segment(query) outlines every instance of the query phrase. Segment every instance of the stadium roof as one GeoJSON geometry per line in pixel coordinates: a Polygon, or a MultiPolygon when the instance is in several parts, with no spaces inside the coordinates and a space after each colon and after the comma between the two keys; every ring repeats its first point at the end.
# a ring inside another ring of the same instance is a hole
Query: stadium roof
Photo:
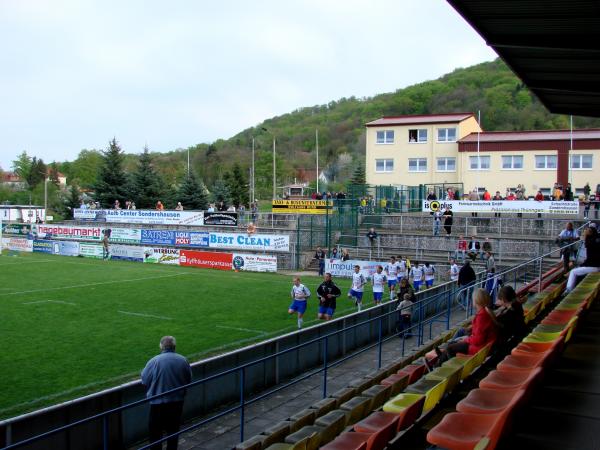
{"type": "Polygon", "coordinates": [[[422,124],[441,123],[457,123],[475,115],[472,113],[453,113],[451,114],[442,114],[420,115],[391,116],[387,116],[367,123],[367,127],[377,126],[400,125],[422,124]]]}
{"type": "MultiPolygon", "coordinates": [[[[483,132],[479,133],[479,138],[480,142],[504,142],[517,141],[521,142],[528,141],[545,141],[570,140],[571,134],[569,130],[548,130],[546,131],[531,131],[509,132],[502,131],[498,132],[483,132]]],[[[600,129],[587,129],[585,130],[573,130],[573,139],[581,140],[590,139],[600,139],[600,129]]],[[[471,133],[458,141],[461,143],[477,142],[478,137],[478,133],[471,133]]]]}
{"type": "Polygon", "coordinates": [[[600,117],[600,2],[596,0],[521,0],[517,1],[495,0],[447,0],[485,40],[551,112],[556,113],[600,117]]]}

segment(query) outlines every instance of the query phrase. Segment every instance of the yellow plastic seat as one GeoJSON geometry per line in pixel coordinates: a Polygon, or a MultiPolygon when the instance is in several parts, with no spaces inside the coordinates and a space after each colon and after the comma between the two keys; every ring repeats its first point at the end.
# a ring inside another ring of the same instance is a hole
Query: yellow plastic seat
{"type": "Polygon", "coordinates": [[[430,380],[422,379],[406,388],[407,393],[425,394],[425,403],[422,410],[425,412],[430,410],[437,405],[444,395],[446,391],[446,387],[449,379],[437,380],[430,380]]]}
{"type": "Polygon", "coordinates": [[[438,367],[433,371],[425,376],[425,380],[440,380],[447,379],[446,391],[444,392],[448,393],[452,392],[461,380],[461,375],[464,368],[458,367],[438,367]]]}
{"type": "Polygon", "coordinates": [[[410,407],[425,397],[423,394],[402,393],[385,403],[383,407],[383,411],[398,414],[402,413],[406,409],[410,407]]]}

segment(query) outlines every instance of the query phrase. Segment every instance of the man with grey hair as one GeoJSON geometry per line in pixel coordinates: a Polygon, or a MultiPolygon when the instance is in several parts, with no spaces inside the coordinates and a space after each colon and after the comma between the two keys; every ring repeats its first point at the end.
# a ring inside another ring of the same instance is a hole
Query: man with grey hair
{"type": "MultiPolygon", "coordinates": [[[[141,374],[142,382],[147,389],[146,397],[149,398],[191,383],[191,368],[186,358],[179,354],[175,353],[176,341],[173,336],[163,336],[160,341],[161,353],[149,360],[141,374]]],[[[151,443],[163,438],[163,431],[168,435],[176,433],[179,429],[185,393],[185,389],[181,389],[171,393],[150,400],[149,436],[151,443]]],[[[167,440],[167,450],[176,450],[178,437],[167,440]]],[[[152,446],[152,450],[162,449],[162,443],[152,446]]]]}

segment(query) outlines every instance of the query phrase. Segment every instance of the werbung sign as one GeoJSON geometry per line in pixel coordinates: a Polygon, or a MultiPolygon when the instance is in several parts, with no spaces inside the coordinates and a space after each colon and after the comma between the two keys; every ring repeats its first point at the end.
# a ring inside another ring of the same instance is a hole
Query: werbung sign
{"type": "Polygon", "coordinates": [[[303,214],[326,214],[327,204],[331,210],[334,202],[325,200],[272,200],[272,213],[303,214]]]}
{"type": "Polygon", "coordinates": [[[579,203],[576,201],[537,201],[531,200],[521,201],[517,200],[467,201],[453,200],[455,201],[432,201],[424,200],[422,204],[422,212],[429,212],[448,209],[455,213],[467,212],[496,213],[537,213],[548,214],[579,215],[579,203]]]}

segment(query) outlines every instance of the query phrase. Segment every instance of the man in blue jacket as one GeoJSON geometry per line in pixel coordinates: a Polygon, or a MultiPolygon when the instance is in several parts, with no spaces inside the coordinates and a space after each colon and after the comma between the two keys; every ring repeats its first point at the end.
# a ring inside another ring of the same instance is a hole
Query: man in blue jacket
{"type": "MultiPolygon", "coordinates": [[[[161,353],[149,360],[141,374],[142,382],[147,389],[146,397],[149,398],[191,383],[191,368],[186,358],[179,354],[175,353],[176,341],[173,336],[164,336],[160,341],[161,353]]],[[[185,393],[185,389],[181,389],[171,393],[150,400],[149,436],[151,443],[163,438],[163,431],[168,435],[176,433],[179,429],[185,393]]],[[[177,450],[178,437],[167,440],[167,450],[177,450]]],[[[154,450],[162,448],[162,442],[152,447],[154,450]]]]}

